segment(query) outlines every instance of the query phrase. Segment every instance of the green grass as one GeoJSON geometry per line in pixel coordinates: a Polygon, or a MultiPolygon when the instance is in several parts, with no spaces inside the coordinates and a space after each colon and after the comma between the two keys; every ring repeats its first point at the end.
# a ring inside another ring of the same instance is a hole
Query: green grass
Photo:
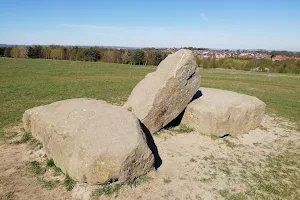
{"type": "Polygon", "coordinates": [[[154,178],[151,177],[146,175],[142,175],[133,180],[125,182],[121,184],[109,184],[101,186],[92,193],[93,196],[100,196],[102,195],[111,196],[114,194],[117,196],[119,193],[122,187],[125,185],[129,186],[131,188],[136,187],[141,184],[147,182],[148,182],[154,178]]]}
{"type": "Polygon", "coordinates": [[[52,175],[56,176],[60,175],[62,173],[61,169],[56,166],[53,159],[47,159],[46,161],[46,165],[48,168],[52,168],[54,170],[54,174],[52,175]]]}
{"type": "Polygon", "coordinates": [[[58,176],[62,174],[62,173],[61,169],[55,166],[53,167],[54,171],[54,176],[58,176]]]}
{"type": "Polygon", "coordinates": [[[118,195],[119,192],[122,186],[121,184],[112,184],[110,185],[106,185],[102,186],[98,189],[94,191],[92,195],[95,196],[101,196],[103,195],[110,196],[114,194],[118,195]]]}
{"type": "MultiPolygon", "coordinates": [[[[39,162],[35,161],[30,162],[30,166],[31,170],[37,178],[37,179],[42,186],[43,187],[50,190],[54,189],[60,182],[59,180],[45,180],[42,175],[50,168],[52,168],[54,171],[54,176],[56,176],[62,174],[61,169],[55,166],[53,159],[47,159],[46,162],[46,166],[44,167],[42,167],[43,164],[39,162]]],[[[64,184],[65,188],[69,191],[73,189],[73,188],[76,183],[75,181],[71,179],[67,174],[65,177],[64,184]]]]}
{"type": "Polygon", "coordinates": [[[222,190],[218,191],[219,194],[227,200],[246,200],[247,198],[245,195],[241,194],[232,194],[227,190],[222,190]]]}
{"type": "MultiPolygon", "coordinates": [[[[15,137],[15,134],[10,135],[4,134],[2,128],[22,122],[22,115],[26,109],[64,99],[86,97],[106,100],[111,103],[117,103],[124,102],[133,88],[146,74],[155,70],[155,67],[135,66],[128,65],[87,62],[83,62],[48,60],[16,59],[0,58],[0,139],[7,139],[15,137]]],[[[300,75],[288,75],[260,73],[226,70],[210,69],[201,69],[201,86],[217,88],[229,90],[251,95],[259,98],[267,104],[267,113],[272,114],[288,119],[297,124],[297,129],[300,130],[300,75]]],[[[243,199],[244,195],[256,198],[264,199],[280,197],[287,198],[291,195],[295,198],[299,192],[300,179],[299,174],[299,154],[291,153],[288,152],[281,155],[271,155],[266,160],[268,164],[265,168],[264,173],[257,171],[252,167],[247,170],[246,179],[257,182],[248,194],[231,194],[227,191],[220,191],[221,195],[228,199],[243,199]]],[[[108,185],[97,190],[98,195],[110,195],[118,192],[121,188],[117,185],[108,185]]],[[[30,165],[33,172],[37,175],[42,175],[46,170],[37,162],[31,162],[30,165]]],[[[27,142],[36,145],[41,145],[39,141],[34,140],[29,133],[25,133],[19,143],[27,142]]],[[[70,190],[74,187],[75,183],[68,175],[64,182],[65,187],[70,190]]],[[[135,186],[148,179],[147,177],[142,177],[127,184],[135,186]]],[[[53,182],[44,182],[44,186],[50,188],[53,186],[53,182]]],[[[55,172],[61,173],[60,169],[52,166],[51,161],[49,161],[55,172]]],[[[226,174],[230,174],[228,170],[222,171],[226,174]]]]}
{"type": "Polygon", "coordinates": [[[113,103],[118,103],[125,100],[133,88],[146,74],[155,70],[155,67],[137,66],[89,62],[61,61],[56,60],[28,59],[18,59],[0,58],[0,130],[6,126],[15,124],[21,122],[22,116],[25,110],[39,105],[46,104],[56,101],[71,98],[79,98],[84,97],[100,99],[113,103]]]}
{"type": "MultiPolygon", "coordinates": [[[[96,62],[84,62],[32,59],[18,59],[0,58],[0,130],[7,126],[16,124],[21,122],[22,115],[26,109],[64,99],[86,97],[100,99],[113,103],[117,103],[124,102],[136,84],[148,73],[154,71],[157,67],[141,66],[136,66],[117,64],[111,64],[96,62]]],[[[201,86],[206,87],[211,87],[230,90],[255,96],[264,101],[267,105],[267,112],[273,114],[289,119],[296,123],[299,131],[300,129],[300,76],[295,75],[283,76],[280,74],[269,74],[228,70],[206,69],[201,69],[201,86]]]]}
{"type": "Polygon", "coordinates": [[[143,176],[140,176],[131,181],[127,181],[125,184],[131,187],[132,189],[132,187],[136,187],[141,184],[145,182],[148,182],[153,179],[152,177],[145,175],[141,175],[143,176]]]}
{"type": "Polygon", "coordinates": [[[67,191],[71,191],[74,187],[76,183],[73,179],[68,176],[70,175],[66,175],[65,179],[64,180],[64,185],[67,191]]]}
{"type": "Polygon", "coordinates": [[[46,166],[51,168],[55,166],[54,160],[52,159],[47,159],[46,162],[46,166]]]}
{"type": "Polygon", "coordinates": [[[193,129],[183,124],[181,124],[178,126],[169,128],[168,130],[173,131],[171,132],[184,133],[188,133],[193,131],[193,129]]]}
{"type": "Polygon", "coordinates": [[[32,161],[31,163],[30,161],[30,165],[31,169],[35,175],[41,175],[45,173],[45,169],[42,167],[40,163],[36,161],[32,161]]]}
{"type": "Polygon", "coordinates": [[[288,150],[282,153],[276,155],[272,154],[268,155],[265,161],[259,163],[255,163],[250,161],[247,163],[243,163],[243,170],[241,170],[241,175],[243,182],[247,184],[249,187],[248,191],[241,195],[249,197],[248,199],[299,199],[299,195],[300,191],[299,187],[300,183],[300,163],[299,158],[300,154],[299,152],[300,146],[295,144],[290,145],[288,150]]]}
{"type": "Polygon", "coordinates": [[[42,186],[43,187],[49,190],[51,190],[55,188],[59,183],[59,180],[53,181],[55,180],[45,180],[41,178],[38,179],[42,186]]]}

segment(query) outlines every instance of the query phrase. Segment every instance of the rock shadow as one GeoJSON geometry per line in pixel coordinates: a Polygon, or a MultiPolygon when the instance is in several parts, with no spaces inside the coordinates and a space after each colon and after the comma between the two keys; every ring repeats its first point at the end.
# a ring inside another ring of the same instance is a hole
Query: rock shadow
{"type": "MultiPolygon", "coordinates": [[[[167,129],[170,128],[178,126],[181,122],[186,109],[186,107],[177,117],[164,127],[165,128],[167,129]]],[[[202,96],[204,95],[202,93],[199,89],[195,94],[192,99],[189,103],[190,103],[195,100],[201,97],[202,96]]]]}
{"type": "Polygon", "coordinates": [[[150,132],[145,125],[141,122],[140,123],[142,130],[144,133],[146,137],[147,143],[148,146],[154,156],[154,165],[155,169],[158,169],[162,164],[162,160],[158,152],[158,150],[153,138],[150,132]]]}

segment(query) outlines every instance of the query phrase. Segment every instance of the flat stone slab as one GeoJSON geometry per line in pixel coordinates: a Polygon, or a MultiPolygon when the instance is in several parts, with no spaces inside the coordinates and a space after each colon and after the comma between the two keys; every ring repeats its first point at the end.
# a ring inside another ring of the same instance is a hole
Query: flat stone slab
{"type": "Polygon", "coordinates": [[[195,94],[200,86],[200,77],[198,68],[192,51],[182,49],[173,54],[171,54],[164,60],[160,64],[155,72],[149,74],[141,81],[136,85],[124,106],[127,109],[133,112],[149,130],[151,133],[155,133],[165,126],[179,115],[184,110],[195,94]]]}
{"type": "Polygon", "coordinates": [[[187,107],[182,119],[182,123],[192,128],[197,131],[208,135],[223,136],[227,134],[234,135],[242,134],[258,127],[261,122],[265,112],[266,104],[257,98],[252,96],[246,95],[224,90],[209,88],[201,88],[202,96],[199,98],[191,102],[187,107]]]}
{"type": "Polygon", "coordinates": [[[146,173],[153,168],[154,162],[154,157],[147,144],[146,137],[141,129],[139,121],[132,113],[121,107],[110,105],[104,101],[91,99],[70,99],[53,103],[48,105],[36,107],[28,110],[23,114],[23,119],[25,130],[32,133],[32,135],[43,143],[43,147],[48,157],[52,157],[56,165],[60,168],[73,179],[79,182],[86,182],[92,184],[103,184],[112,181],[116,181],[123,182],[127,180],[131,180],[146,173]]]}

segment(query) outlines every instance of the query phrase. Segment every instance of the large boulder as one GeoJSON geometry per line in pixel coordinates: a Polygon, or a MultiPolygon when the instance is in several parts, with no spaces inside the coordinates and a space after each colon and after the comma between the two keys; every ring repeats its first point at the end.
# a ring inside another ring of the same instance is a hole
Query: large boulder
{"type": "Polygon", "coordinates": [[[23,116],[25,130],[32,133],[32,135],[43,143],[43,147],[47,155],[52,158],[57,166],[65,173],[78,182],[86,182],[92,184],[103,184],[112,181],[124,182],[125,181],[147,173],[154,165],[154,157],[147,144],[146,138],[140,126],[139,120],[130,112],[121,107],[110,105],[104,101],[91,99],[71,99],[56,102],[48,105],[33,108],[26,111],[23,116]]]}
{"type": "Polygon", "coordinates": [[[223,90],[208,88],[201,88],[202,96],[189,104],[186,109],[182,119],[182,123],[196,130],[197,131],[208,135],[223,136],[227,134],[234,135],[242,134],[258,127],[260,124],[264,115],[266,106],[264,102],[255,97],[251,96],[223,90]]]}
{"type": "Polygon", "coordinates": [[[177,52],[170,55],[164,60],[160,64],[155,72],[149,74],[141,81],[136,85],[124,106],[127,109],[133,112],[149,130],[151,133],[155,133],[165,126],[179,115],[185,108],[199,88],[200,84],[200,77],[196,62],[191,50],[180,50],[177,52]]]}

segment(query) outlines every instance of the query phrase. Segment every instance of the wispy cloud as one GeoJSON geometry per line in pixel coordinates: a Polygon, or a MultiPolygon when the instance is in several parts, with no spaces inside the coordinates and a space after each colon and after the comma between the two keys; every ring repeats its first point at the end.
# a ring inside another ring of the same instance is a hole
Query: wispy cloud
{"type": "Polygon", "coordinates": [[[208,21],[208,19],[203,12],[202,14],[201,12],[200,16],[203,21],[208,21]]]}

